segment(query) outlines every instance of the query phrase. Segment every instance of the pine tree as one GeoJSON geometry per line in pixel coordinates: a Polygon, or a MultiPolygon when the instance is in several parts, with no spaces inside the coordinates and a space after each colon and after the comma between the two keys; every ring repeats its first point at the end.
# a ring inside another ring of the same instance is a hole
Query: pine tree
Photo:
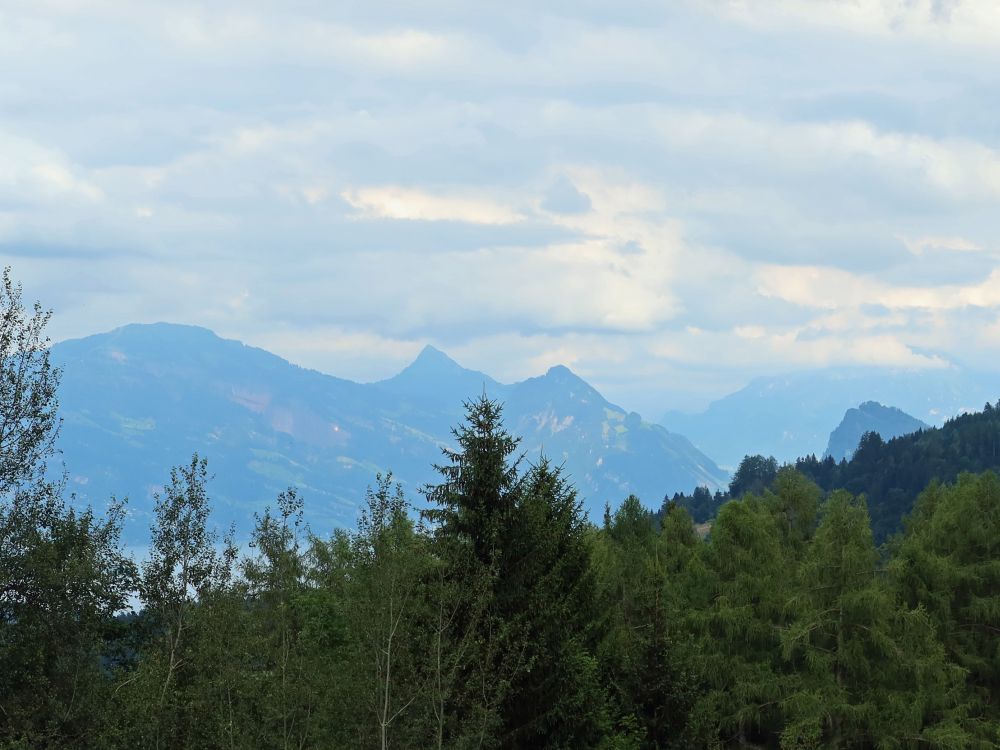
{"type": "Polygon", "coordinates": [[[685,747],[684,729],[695,691],[690,668],[690,645],[681,624],[686,606],[683,578],[699,543],[688,511],[676,506],[664,510],[657,532],[650,513],[631,495],[606,522],[596,542],[595,561],[599,579],[600,609],[596,617],[607,620],[599,653],[606,683],[612,687],[611,701],[620,731],[630,731],[643,748],[685,747]]]}
{"type": "Polygon", "coordinates": [[[497,746],[505,728],[499,711],[512,678],[525,663],[524,642],[517,639],[514,627],[497,605],[497,586],[511,566],[507,546],[523,488],[518,451],[519,442],[503,426],[501,405],[484,396],[466,404],[466,419],[452,432],[458,448],[443,450],[447,463],[435,467],[444,480],[423,490],[433,507],[421,514],[429,524],[434,552],[443,561],[445,590],[465,585],[469,595],[450,605],[448,642],[468,644],[451,682],[455,687],[443,712],[454,717],[471,717],[471,720],[445,721],[453,733],[443,741],[447,746],[467,738],[484,747],[497,746]]]}
{"type": "Polygon", "coordinates": [[[483,719],[481,739],[505,747],[593,746],[598,741],[604,716],[591,625],[595,602],[585,525],[579,500],[560,472],[543,459],[523,476],[519,473],[518,441],[503,428],[501,405],[484,397],[467,405],[466,422],[454,432],[459,449],[445,452],[449,463],[439,468],[445,482],[428,490],[428,498],[438,506],[425,515],[433,525],[435,548],[445,561],[452,579],[473,581],[470,591],[486,591],[485,608],[470,599],[454,619],[453,642],[474,626],[476,646],[462,682],[475,688],[460,699],[460,713],[477,712],[483,719]]]}

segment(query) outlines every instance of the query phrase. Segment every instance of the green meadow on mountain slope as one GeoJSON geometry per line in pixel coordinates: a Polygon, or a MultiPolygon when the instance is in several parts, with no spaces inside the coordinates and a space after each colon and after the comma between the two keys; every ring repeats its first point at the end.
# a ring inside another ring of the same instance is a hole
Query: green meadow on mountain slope
{"type": "Polygon", "coordinates": [[[700,485],[722,487],[729,477],[684,438],[618,408],[566,368],[557,366],[541,376],[507,386],[462,367],[430,347],[398,375],[381,383],[361,384],[297,367],[265,351],[220,338],[204,329],[164,324],[128,326],[109,333],[61,343],[53,348],[53,359],[63,367],[62,410],[65,422],[60,443],[73,490],[81,500],[101,505],[113,494],[130,496],[128,535],[141,535],[149,523],[152,495],[162,483],[163,466],[176,464],[196,450],[210,458],[216,477],[213,487],[222,523],[235,522],[244,530],[250,517],[284,488],[291,485],[310,500],[308,520],[322,527],[353,524],[366,484],[389,469],[411,492],[430,479],[442,447],[452,443],[451,428],[461,413],[463,400],[485,393],[505,401],[507,420],[524,438],[523,448],[530,457],[544,454],[570,471],[591,515],[597,519],[604,506],[634,492],[657,504],[665,493],[700,485]]]}

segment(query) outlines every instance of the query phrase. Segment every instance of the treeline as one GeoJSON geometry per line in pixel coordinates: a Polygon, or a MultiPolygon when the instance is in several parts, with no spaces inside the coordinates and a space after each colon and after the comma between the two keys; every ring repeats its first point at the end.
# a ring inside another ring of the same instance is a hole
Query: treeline
{"type": "MultiPolygon", "coordinates": [[[[812,455],[797,459],[793,466],[825,491],[844,489],[856,495],[865,495],[870,508],[872,525],[876,541],[883,542],[902,529],[904,519],[912,510],[919,494],[934,480],[953,482],[961,474],[1000,470],[1000,401],[995,405],[987,403],[982,412],[967,413],[949,420],[940,428],[931,428],[885,441],[875,432],[865,433],[850,460],[836,461],[831,457],[818,458],[812,455]]],[[[779,468],[776,459],[755,455],[744,458],[734,475],[727,492],[710,493],[705,487],[695,489],[690,496],[679,492],[671,498],[674,503],[685,506],[698,523],[709,521],[728,500],[760,492],[774,480],[779,468]]]]}
{"type": "Polygon", "coordinates": [[[703,542],[684,508],[669,506],[659,523],[631,496],[598,527],[587,524],[568,480],[545,461],[519,469],[516,440],[503,430],[499,406],[483,399],[471,405],[420,521],[414,521],[401,490],[384,477],[369,492],[356,530],[318,537],[302,527],[302,500],[291,490],[257,520],[247,555],[211,532],[206,462],[197,458],[175,470],[156,506],[148,559],[136,566],[117,544],[121,510],[104,519],[78,513],[51,496],[48,484],[17,493],[3,508],[0,722],[1,747],[214,748],[382,748],[995,747],[1000,740],[1000,483],[994,475],[965,475],[953,486],[933,485],[923,493],[907,529],[884,560],[874,545],[865,504],[843,490],[829,496],[791,467],[779,470],[771,489],[724,505],[703,542]],[[137,597],[135,613],[121,613],[137,597]]]}
{"type": "MultiPolygon", "coordinates": [[[[704,540],[685,509],[669,502],[658,517],[630,496],[597,527],[586,520],[569,479],[547,461],[525,462],[502,421],[501,406],[484,398],[472,403],[417,510],[390,477],[380,477],[368,493],[356,529],[317,535],[302,525],[303,500],[291,489],[257,518],[246,550],[212,530],[209,466],[198,456],[173,470],[153,509],[149,552],[137,563],[119,542],[124,503],[102,516],[74,509],[44,469],[57,429],[54,372],[40,335],[45,315],[7,304],[10,350],[1,353],[0,516],[0,748],[670,748],[715,747],[848,748],[996,747],[1000,737],[1000,480],[988,473],[925,489],[904,531],[881,556],[874,543],[865,502],[842,490],[827,494],[793,467],[778,469],[768,487],[722,506],[704,540]]],[[[8,303],[20,299],[5,277],[8,303]]]]}
{"type": "Polygon", "coordinates": [[[797,460],[795,467],[825,489],[843,488],[856,494],[865,494],[872,509],[872,522],[877,539],[886,539],[900,529],[902,518],[911,511],[915,498],[933,480],[952,482],[963,472],[1000,471],[1000,402],[995,406],[987,403],[981,412],[963,414],[949,420],[940,428],[932,428],[885,441],[876,433],[870,432],[863,437],[850,461],[837,463],[830,459],[818,459],[814,456],[797,460]]]}

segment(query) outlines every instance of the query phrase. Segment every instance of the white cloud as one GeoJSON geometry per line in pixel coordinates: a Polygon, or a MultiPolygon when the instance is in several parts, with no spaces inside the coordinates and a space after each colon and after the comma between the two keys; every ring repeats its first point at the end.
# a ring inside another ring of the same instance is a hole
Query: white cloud
{"type": "Polygon", "coordinates": [[[755,274],[756,287],[766,296],[778,298],[804,307],[834,310],[865,305],[879,305],[889,309],[915,309],[950,310],[970,306],[991,308],[1000,306],[1000,269],[995,270],[980,283],[963,285],[894,286],[877,280],[834,268],[783,266],[762,266],[755,274]]]}
{"type": "Polygon", "coordinates": [[[0,196],[6,194],[7,200],[24,201],[36,201],[41,203],[82,200],[89,203],[99,201],[104,197],[100,188],[92,182],[62,154],[26,138],[0,131],[0,154],[4,156],[5,167],[0,173],[0,196]]]}
{"type": "Polygon", "coordinates": [[[901,238],[903,242],[910,251],[918,256],[930,251],[943,251],[961,253],[976,253],[984,251],[984,246],[966,238],[955,236],[922,236],[915,238],[901,238]]]}
{"type": "Polygon", "coordinates": [[[709,5],[726,16],[756,26],[767,27],[797,25],[806,25],[888,37],[895,36],[908,36],[928,41],[958,44],[974,43],[992,47],[1000,34],[1000,8],[990,0],[878,0],[710,0],[709,5]]]}
{"type": "Polygon", "coordinates": [[[352,7],[309,0],[188,2],[41,0],[0,10],[0,94],[0,255],[56,313],[59,335],[77,335],[135,320],[167,319],[205,324],[331,372],[358,377],[388,375],[429,340],[500,377],[515,379],[564,361],[628,403],[682,402],[763,372],[839,362],[920,367],[1000,355],[996,204],[1000,197],[1000,148],[991,111],[1000,13],[994,3],[910,0],[558,3],[377,2],[352,7]]]}
{"type": "Polygon", "coordinates": [[[365,218],[377,218],[430,221],[456,221],[483,224],[504,224],[515,223],[525,218],[518,211],[494,201],[458,195],[446,196],[434,195],[424,191],[393,186],[354,189],[342,192],[341,196],[365,218]]]}

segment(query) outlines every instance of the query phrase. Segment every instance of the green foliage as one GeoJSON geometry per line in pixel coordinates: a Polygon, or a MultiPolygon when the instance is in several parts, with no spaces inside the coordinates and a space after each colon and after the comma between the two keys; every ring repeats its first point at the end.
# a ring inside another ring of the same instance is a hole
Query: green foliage
{"type": "Polygon", "coordinates": [[[967,687],[974,704],[972,714],[992,728],[994,739],[1000,711],[996,698],[1000,693],[1000,562],[1000,480],[991,472],[977,476],[963,474],[953,486],[932,485],[921,495],[905,532],[894,544],[894,555],[889,567],[894,585],[908,605],[926,611],[940,641],[953,662],[965,670],[967,687]]]}
{"type": "Polygon", "coordinates": [[[228,538],[221,552],[216,548],[218,537],[209,525],[210,503],[206,486],[208,478],[206,461],[194,455],[189,464],[172,469],[169,483],[156,498],[149,553],[142,567],[140,591],[148,634],[138,645],[139,659],[133,670],[120,676],[121,683],[116,690],[132,709],[123,716],[118,736],[120,743],[160,748],[183,747],[207,741],[206,732],[215,725],[221,708],[204,693],[213,687],[209,669],[223,660],[228,644],[218,641],[221,625],[226,633],[230,621],[223,608],[215,605],[230,593],[237,550],[228,538]]]}
{"type": "Polygon", "coordinates": [[[134,584],[135,568],[118,547],[123,506],[113,506],[106,519],[100,519],[90,510],[79,512],[67,507],[55,493],[56,488],[44,484],[31,491],[21,490],[0,513],[0,724],[0,743],[20,740],[32,747],[92,747],[99,733],[103,703],[109,699],[111,686],[105,679],[101,661],[110,640],[114,639],[114,615],[125,606],[134,584]]]}
{"type": "Polygon", "coordinates": [[[962,472],[1000,471],[1000,410],[988,404],[983,412],[963,414],[949,421],[941,428],[924,430],[885,442],[875,432],[865,436],[850,461],[837,463],[831,458],[821,460],[812,455],[796,462],[796,468],[826,490],[842,488],[856,494],[866,494],[872,513],[872,525],[876,541],[883,541],[901,529],[903,517],[912,510],[917,497],[932,481],[953,482],[962,472]]]}
{"type": "Polygon", "coordinates": [[[781,659],[779,632],[785,621],[784,603],[787,599],[789,553],[781,544],[781,526],[770,503],[758,497],[748,496],[743,501],[726,503],[719,513],[704,552],[706,582],[712,592],[711,599],[692,613],[691,620],[700,643],[700,670],[706,691],[692,711],[693,730],[701,742],[736,740],[742,742],[771,742],[781,726],[780,706],[783,663],[781,659]]]}
{"type": "Polygon", "coordinates": [[[27,311],[21,301],[22,287],[14,282],[7,266],[0,281],[0,415],[3,419],[0,434],[0,497],[8,497],[19,487],[34,487],[44,482],[48,459],[52,456],[59,429],[57,389],[61,372],[50,363],[49,340],[43,332],[52,315],[37,302],[27,311]]]}
{"type": "Polygon", "coordinates": [[[503,429],[501,406],[484,397],[467,405],[466,423],[454,431],[459,450],[445,452],[448,464],[439,468],[444,482],[426,492],[438,507],[425,514],[433,526],[434,546],[446,564],[446,579],[482,581],[470,588],[478,597],[457,607],[448,639],[459,642],[473,633],[474,652],[462,671],[462,682],[476,691],[456,699],[459,706],[472,706],[490,726],[490,741],[506,747],[587,747],[599,744],[605,722],[604,695],[594,650],[594,584],[590,570],[586,526],[577,496],[560,472],[543,459],[522,476],[516,454],[518,441],[503,429]]]}
{"type": "Polygon", "coordinates": [[[886,559],[876,550],[865,501],[841,490],[825,500],[810,479],[786,466],[762,493],[724,504],[704,541],[685,508],[668,502],[657,516],[631,496],[596,529],[585,521],[574,490],[560,470],[544,459],[518,472],[515,439],[503,432],[499,406],[476,402],[441,486],[428,491],[438,502],[428,525],[414,523],[403,490],[386,475],[368,490],[356,531],[337,530],[323,541],[302,526],[302,499],[291,489],[257,519],[249,556],[237,565],[235,548],[211,530],[207,464],[197,457],[175,470],[157,503],[150,553],[140,579],[141,612],[122,617],[137,574],[119,545],[120,507],[105,520],[66,509],[49,484],[18,494],[4,510],[0,564],[6,584],[0,630],[2,747],[370,748],[675,748],[698,747],[845,748],[994,747],[1000,737],[998,693],[1000,479],[964,474],[954,486],[931,484],[886,559]]]}
{"type": "Polygon", "coordinates": [[[252,679],[239,698],[250,698],[246,707],[254,718],[248,744],[286,749],[324,746],[324,722],[314,719],[330,699],[327,670],[337,668],[329,647],[337,642],[328,631],[338,623],[324,605],[324,593],[308,586],[302,513],[303,502],[293,488],[278,496],[275,510],[268,508],[258,519],[250,543],[256,554],[243,561],[243,639],[250,657],[247,662],[252,679]]]}
{"type": "Polygon", "coordinates": [[[62,499],[63,485],[47,481],[47,462],[52,458],[59,427],[56,390],[60,372],[51,366],[45,329],[50,316],[37,302],[30,311],[21,303],[21,290],[5,268],[0,286],[0,541],[0,747],[89,747],[95,744],[105,718],[102,711],[110,696],[110,685],[104,678],[104,659],[116,637],[113,615],[124,606],[134,586],[135,568],[119,548],[124,506],[114,502],[103,519],[90,509],[76,510],[62,499]]]}
{"type": "Polygon", "coordinates": [[[594,653],[597,616],[595,582],[590,566],[590,548],[586,534],[586,522],[575,492],[559,471],[544,458],[527,472],[507,537],[505,561],[495,588],[496,611],[506,627],[513,645],[521,653],[519,668],[511,675],[510,686],[500,707],[506,731],[503,738],[504,747],[594,747],[599,743],[605,727],[604,692],[599,679],[599,666],[594,653]]]}
{"type": "Polygon", "coordinates": [[[774,480],[778,471],[778,463],[774,457],[765,457],[761,455],[747,455],[740,463],[729,485],[729,495],[733,498],[739,498],[746,494],[760,495],[774,480]]]}
{"type": "Polygon", "coordinates": [[[425,489],[432,506],[416,524],[401,487],[380,474],[367,493],[356,530],[337,529],[326,539],[310,535],[302,522],[303,499],[291,488],[257,519],[246,559],[212,528],[207,463],[197,455],[174,471],[155,504],[148,556],[139,571],[120,546],[123,505],[114,502],[105,516],[72,508],[43,476],[58,424],[54,406],[58,373],[49,366],[42,333],[48,314],[23,310],[19,290],[5,272],[0,298],[0,414],[10,429],[0,437],[0,748],[512,748],[986,748],[1000,746],[1000,480],[993,474],[960,474],[952,485],[925,480],[998,460],[997,409],[955,420],[942,430],[888,442],[867,435],[850,465],[806,460],[803,473],[759,456],[744,459],[730,489],[737,502],[698,490],[693,508],[716,515],[706,539],[698,535],[685,498],[665,502],[657,515],[630,496],[596,528],[587,522],[569,478],[545,459],[521,469],[517,439],[504,429],[501,406],[484,397],[471,403],[440,468],[442,484],[425,489]],[[926,484],[904,531],[880,553],[875,544],[880,527],[926,484]],[[864,487],[878,512],[874,533],[866,501],[850,490],[864,487]],[[823,500],[822,489],[846,484],[823,500]]]}
{"type": "Polygon", "coordinates": [[[782,748],[831,746],[860,747],[877,744],[887,747],[915,746],[948,736],[967,747],[969,740],[957,719],[961,716],[957,688],[962,678],[961,670],[947,663],[924,610],[905,608],[877,570],[878,559],[864,502],[842,491],[833,494],[824,507],[823,518],[799,571],[794,596],[789,603],[792,621],[782,636],[784,654],[794,668],[787,678],[788,686],[783,706],[788,718],[782,734],[782,748]]]}
{"type": "Polygon", "coordinates": [[[692,674],[690,639],[681,627],[687,602],[684,580],[699,543],[690,517],[683,508],[673,508],[664,517],[658,530],[638,499],[632,496],[608,519],[594,543],[594,564],[598,578],[599,604],[598,616],[605,624],[599,654],[603,666],[605,682],[611,687],[610,702],[620,732],[638,747],[683,747],[685,721],[697,694],[692,674]]]}
{"type": "Polygon", "coordinates": [[[401,486],[392,487],[391,476],[378,476],[376,488],[368,491],[356,535],[352,537],[349,600],[351,605],[347,614],[354,639],[355,679],[354,688],[362,701],[364,716],[369,717],[368,726],[362,726],[360,736],[373,738],[367,742],[384,749],[400,743],[406,746],[418,746],[422,738],[421,718],[426,716],[427,701],[423,693],[423,670],[426,651],[424,623],[426,614],[423,586],[430,562],[425,539],[415,534],[401,486]]]}

